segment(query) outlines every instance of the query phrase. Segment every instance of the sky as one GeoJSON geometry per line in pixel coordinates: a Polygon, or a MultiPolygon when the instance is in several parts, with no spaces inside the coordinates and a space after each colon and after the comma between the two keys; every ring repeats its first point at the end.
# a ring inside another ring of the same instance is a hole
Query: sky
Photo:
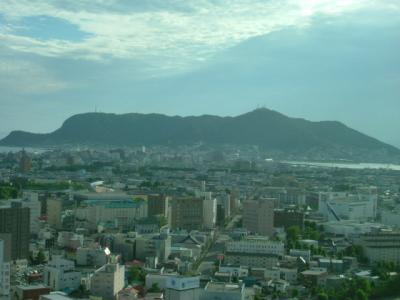
{"type": "Polygon", "coordinates": [[[314,121],[337,120],[349,126],[400,148],[400,0],[192,0],[0,0],[0,137],[6,135],[12,130],[24,130],[34,132],[50,132],[60,127],[63,121],[74,114],[95,111],[118,113],[138,112],[145,113],[157,112],[172,115],[193,115],[212,114],[224,116],[240,115],[261,106],[276,110],[291,117],[299,117],[314,121]]]}

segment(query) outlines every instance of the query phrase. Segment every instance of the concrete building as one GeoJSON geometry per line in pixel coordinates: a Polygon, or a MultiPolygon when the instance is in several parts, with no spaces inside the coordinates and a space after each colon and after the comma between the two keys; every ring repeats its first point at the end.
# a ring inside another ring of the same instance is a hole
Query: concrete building
{"type": "Polygon", "coordinates": [[[166,290],[164,295],[166,300],[199,300],[200,292],[200,277],[189,277],[177,276],[175,277],[168,277],[166,285],[166,290]]]}
{"type": "Polygon", "coordinates": [[[319,194],[319,213],[323,215],[326,221],[335,221],[343,219],[346,220],[353,220],[360,221],[375,220],[377,213],[377,200],[378,202],[377,190],[374,186],[369,188],[360,189],[357,194],[352,194],[345,192],[327,192],[319,194]]]}
{"type": "Polygon", "coordinates": [[[154,235],[148,235],[140,236],[136,238],[136,258],[140,260],[145,261],[147,257],[157,257],[160,262],[163,262],[167,260],[171,252],[171,237],[167,234],[156,234],[154,235]]]}
{"type": "Polygon", "coordinates": [[[90,280],[90,291],[93,296],[100,297],[104,300],[112,300],[116,299],[117,294],[124,288],[125,282],[125,267],[118,264],[108,264],[95,271],[90,280]]]}
{"type": "Polygon", "coordinates": [[[204,226],[207,229],[211,229],[215,228],[217,216],[217,200],[212,198],[210,199],[205,199],[203,204],[203,208],[204,226]]]}
{"type": "Polygon", "coordinates": [[[61,220],[62,212],[62,200],[60,199],[54,198],[50,198],[46,200],[47,206],[46,210],[47,216],[47,221],[50,226],[56,229],[61,229],[62,227],[62,218],[61,220]]]}
{"type": "Polygon", "coordinates": [[[10,263],[6,261],[5,256],[5,245],[4,241],[0,239],[0,298],[9,296],[10,294],[10,275],[11,277],[10,263]]]}
{"type": "Polygon", "coordinates": [[[245,300],[245,288],[244,284],[221,283],[217,282],[209,282],[201,293],[200,296],[200,300],[218,299],[231,300],[245,300]]]}
{"type": "Polygon", "coordinates": [[[147,196],[148,208],[148,215],[149,217],[154,216],[158,216],[160,215],[166,217],[168,216],[168,209],[169,197],[163,195],[153,194],[152,194],[147,196]]]}
{"type": "Polygon", "coordinates": [[[278,262],[280,257],[284,255],[284,243],[276,241],[272,241],[267,238],[257,236],[259,237],[248,237],[244,240],[228,242],[226,246],[225,263],[230,264],[243,265],[254,268],[255,267],[274,267],[278,262]]]}
{"type": "Polygon", "coordinates": [[[134,227],[135,221],[147,217],[147,201],[140,199],[122,199],[108,200],[103,199],[99,200],[87,200],[83,201],[82,205],[78,210],[78,215],[79,219],[84,219],[87,223],[87,227],[92,230],[96,230],[99,223],[104,223],[111,222],[115,223],[117,227],[129,229],[134,227]]]}
{"type": "Polygon", "coordinates": [[[373,233],[362,236],[358,242],[363,248],[365,256],[368,258],[370,263],[385,262],[389,263],[400,264],[400,232],[381,232],[377,233],[373,233]]]}
{"type": "Polygon", "coordinates": [[[22,259],[27,259],[29,256],[30,227],[30,212],[29,208],[23,208],[21,202],[11,202],[10,206],[0,207],[0,234],[11,234],[11,260],[22,259]]]}
{"type": "Polygon", "coordinates": [[[51,292],[50,288],[44,285],[22,285],[16,287],[15,292],[16,296],[16,300],[38,300],[40,299],[42,295],[47,295],[51,292]]]}
{"type": "Polygon", "coordinates": [[[92,248],[84,247],[86,248],[81,247],[77,249],[76,256],[76,262],[78,266],[90,266],[99,267],[105,265],[107,262],[107,255],[106,250],[101,248],[101,247],[92,248]]]}
{"type": "Polygon", "coordinates": [[[303,228],[304,224],[304,213],[293,210],[275,209],[274,212],[274,227],[276,228],[281,227],[286,229],[292,226],[298,226],[299,228],[303,228]]]}
{"type": "Polygon", "coordinates": [[[274,231],[274,199],[261,199],[257,200],[246,200],[243,204],[243,226],[251,232],[254,233],[266,236],[272,236],[274,231]]]}
{"type": "Polygon", "coordinates": [[[197,198],[173,198],[171,201],[170,211],[171,217],[171,229],[185,229],[189,231],[192,230],[197,230],[201,229],[204,225],[203,223],[204,219],[204,211],[203,206],[204,200],[197,198]]]}
{"type": "Polygon", "coordinates": [[[60,291],[71,292],[79,288],[81,281],[81,273],[76,271],[74,262],[66,259],[59,255],[53,255],[52,259],[48,263],[43,272],[44,278],[44,284],[50,287],[55,291],[60,291]]]}

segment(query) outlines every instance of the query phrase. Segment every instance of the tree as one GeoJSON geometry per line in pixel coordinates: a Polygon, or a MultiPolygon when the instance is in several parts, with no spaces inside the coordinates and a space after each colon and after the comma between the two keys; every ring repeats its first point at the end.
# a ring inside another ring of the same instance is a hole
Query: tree
{"type": "Polygon", "coordinates": [[[37,257],[36,255],[35,263],[38,264],[44,264],[46,261],[46,257],[42,249],[41,248],[38,252],[37,257]]]}
{"type": "Polygon", "coordinates": [[[149,290],[147,291],[150,293],[157,293],[161,292],[161,290],[158,284],[159,283],[153,283],[149,290]]]}
{"type": "Polygon", "coordinates": [[[367,295],[363,290],[359,289],[358,289],[356,293],[356,300],[368,300],[368,296],[367,295]]]}
{"type": "Polygon", "coordinates": [[[329,300],[329,298],[327,294],[323,292],[322,292],[318,294],[317,297],[318,300],[329,300]]]}

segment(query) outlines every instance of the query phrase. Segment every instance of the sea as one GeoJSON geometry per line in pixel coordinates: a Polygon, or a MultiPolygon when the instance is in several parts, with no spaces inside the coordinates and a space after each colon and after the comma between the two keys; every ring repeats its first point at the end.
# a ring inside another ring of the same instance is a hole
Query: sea
{"type": "Polygon", "coordinates": [[[29,153],[38,154],[48,151],[49,150],[37,148],[23,147],[14,147],[0,146],[0,153],[7,153],[11,152],[13,153],[18,152],[24,150],[29,153]]]}
{"type": "Polygon", "coordinates": [[[333,162],[312,162],[290,161],[281,161],[281,163],[300,166],[309,166],[325,168],[331,168],[354,169],[371,169],[378,170],[382,169],[387,170],[391,170],[400,171],[400,165],[394,164],[369,163],[355,163],[333,162]]]}

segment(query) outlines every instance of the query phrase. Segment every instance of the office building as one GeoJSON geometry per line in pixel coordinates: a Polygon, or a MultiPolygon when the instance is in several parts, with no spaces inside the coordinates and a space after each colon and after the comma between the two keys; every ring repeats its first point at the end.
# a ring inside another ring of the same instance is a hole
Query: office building
{"type": "Polygon", "coordinates": [[[112,300],[116,299],[117,294],[124,288],[125,282],[125,266],[117,264],[111,263],[106,265],[95,271],[95,272],[90,279],[90,291],[92,295],[96,297],[100,297],[104,300],[112,300]]]}
{"type": "Polygon", "coordinates": [[[171,217],[171,228],[176,229],[197,230],[203,228],[203,212],[204,214],[203,206],[204,200],[197,198],[173,198],[171,201],[170,211],[171,217]]]}
{"type": "Polygon", "coordinates": [[[253,233],[266,236],[272,236],[274,231],[274,205],[275,199],[259,199],[257,200],[246,200],[243,205],[243,226],[248,230],[253,233]]]}
{"type": "Polygon", "coordinates": [[[10,276],[11,272],[10,267],[10,262],[6,261],[5,258],[5,245],[4,241],[0,239],[0,300],[2,297],[6,297],[10,295],[10,276]]]}
{"type": "Polygon", "coordinates": [[[44,270],[43,274],[44,280],[44,284],[48,286],[55,291],[61,291],[69,293],[78,289],[81,283],[81,273],[76,271],[74,262],[66,259],[59,255],[53,255],[51,259],[48,263],[44,270]]]}
{"type": "Polygon", "coordinates": [[[200,277],[190,277],[176,276],[174,277],[168,277],[167,279],[165,295],[165,300],[199,300],[200,292],[200,277]]]}
{"type": "Polygon", "coordinates": [[[53,198],[49,198],[46,203],[47,203],[46,211],[47,213],[47,221],[50,226],[56,229],[61,229],[62,227],[62,201],[61,199],[53,198]]]}
{"type": "Polygon", "coordinates": [[[214,282],[209,282],[201,293],[200,300],[218,299],[231,300],[245,300],[245,285],[243,284],[226,283],[214,282]]]}
{"type": "Polygon", "coordinates": [[[8,206],[0,207],[0,234],[10,234],[11,238],[11,260],[22,259],[27,259],[29,256],[30,227],[30,208],[23,208],[21,202],[13,202],[8,206]]]}
{"type": "Polygon", "coordinates": [[[364,254],[368,259],[371,264],[380,262],[393,263],[396,265],[400,265],[400,232],[381,231],[383,232],[366,234],[361,237],[358,243],[362,246],[364,250],[364,254]]]}

